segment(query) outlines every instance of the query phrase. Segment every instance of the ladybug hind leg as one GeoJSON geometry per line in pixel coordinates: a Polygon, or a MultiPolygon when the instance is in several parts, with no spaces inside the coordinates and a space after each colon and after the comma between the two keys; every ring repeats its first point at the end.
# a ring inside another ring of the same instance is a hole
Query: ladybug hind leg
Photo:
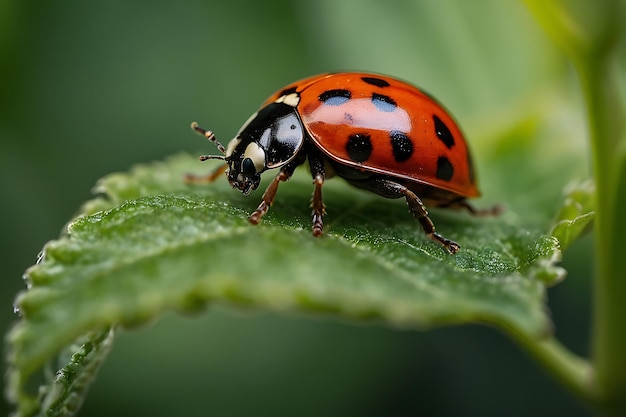
{"type": "Polygon", "coordinates": [[[387,197],[396,198],[404,196],[407,202],[410,212],[420,223],[424,231],[429,237],[443,246],[449,253],[454,254],[460,249],[460,245],[454,241],[450,240],[435,232],[435,226],[428,216],[428,212],[424,204],[415,193],[410,190],[405,186],[390,180],[381,178],[372,179],[368,188],[383,196],[387,197]]]}
{"type": "Polygon", "coordinates": [[[450,204],[438,206],[443,207],[455,209],[462,209],[466,210],[473,216],[479,217],[488,216],[496,216],[501,214],[504,208],[499,204],[494,205],[490,207],[484,208],[476,208],[471,204],[464,198],[454,201],[450,204]]]}

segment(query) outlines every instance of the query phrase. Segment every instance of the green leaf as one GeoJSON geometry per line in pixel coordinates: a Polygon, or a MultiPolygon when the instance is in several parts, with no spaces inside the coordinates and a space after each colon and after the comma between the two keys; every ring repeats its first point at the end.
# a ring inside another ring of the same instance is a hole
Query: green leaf
{"type": "Polygon", "coordinates": [[[79,346],[74,345],[65,350],[66,355],[61,354],[59,362],[61,366],[52,383],[41,391],[41,407],[49,417],[71,415],[78,411],[83,401],[86,391],[100,366],[109,353],[114,333],[110,328],[103,331],[95,332],[86,336],[79,346]]]}
{"type": "Polygon", "coordinates": [[[595,215],[595,189],[593,181],[587,181],[583,183],[575,183],[568,187],[563,205],[557,216],[557,221],[552,230],[551,234],[559,240],[562,248],[566,248],[584,232],[588,229],[595,215]]]}
{"type": "MultiPolygon", "coordinates": [[[[522,228],[505,215],[499,218],[473,218],[467,214],[434,210],[431,214],[441,233],[461,243],[463,249],[453,257],[425,237],[418,224],[407,212],[404,202],[388,200],[356,190],[337,180],[327,182],[323,191],[328,207],[325,238],[315,239],[310,233],[308,204],[312,181],[302,169],[280,189],[276,203],[258,228],[247,223],[247,216],[257,205],[260,191],[247,198],[230,189],[224,180],[207,186],[188,186],[181,180],[190,167],[202,167],[193,156],[179,155],[159,163],[137,166],[128,174],[113,174],[101,180],[95,190],[104,194],[83,206],[83,214],[69,224],[66,235],[46,245],[40,262],[28,270],[25,277],[30,287],[15,300],[23,319],[9,332],[10,397],[31,414],[35,395],[27,390],[33,376],[63,348],[89,332],[116,325],[131,327],[147,322],[166,310],[195,311],[213,302],[289,312],[328,314],[350,320],[382,322],[399,327],[421,328],[475,322],[487,323],[537,339],[550,334],[551,324],[544,312],[544,284],[560,279],[564,272],[554,265],[560,255],[558,240],[536,229],[522,228]]],[[[77,401],[74,395],[54,395],[55,410],[72,409],[62,401],[77,401]]],[[[77,372],[83,365],[76,361],[71,368],[77,372]]],[[[77,391],[84,392],[84,382],[77,391]]]]}

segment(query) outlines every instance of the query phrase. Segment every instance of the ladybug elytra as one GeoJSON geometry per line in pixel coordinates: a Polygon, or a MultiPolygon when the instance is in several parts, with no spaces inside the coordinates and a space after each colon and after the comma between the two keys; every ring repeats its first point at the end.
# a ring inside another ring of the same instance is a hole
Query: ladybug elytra
{"type": "Polygon", "coordinates": [[[315,236],[322,236],[325,208],[322,197],[322,187],[325,179],[338,175],[352,185],[388,198],[405,198],[412,215],[418,219],[426,234],[452,253],[458,252],[459,244],[436,233],[425,206],[464,208],[475,214],[495,213],[497,209],[475,210],[465,199],[479,196],[472,160],[463,134],[451,116],[436,100],[410,84],[387,76],[365,73],[335,73],[315,76],[290,84],[267,99],[225,147],[218,142],[213,133],[200,127],[194,121],[192,128],[216,144],[222,155],[203,155],[200,160],[221,159],[226,164],[204,177],[187,176],[187,182],[211,182],[225,171],[229,184],[246,195],[258,187],[263,172],[269,169],[280,169],[267,188],[258,207],[249,217],[251,223],[258,224],[273,203],[279,183],[288,180],[298,166],[308,161],[314,184],[312,203],[312,231],[315,236]]]}

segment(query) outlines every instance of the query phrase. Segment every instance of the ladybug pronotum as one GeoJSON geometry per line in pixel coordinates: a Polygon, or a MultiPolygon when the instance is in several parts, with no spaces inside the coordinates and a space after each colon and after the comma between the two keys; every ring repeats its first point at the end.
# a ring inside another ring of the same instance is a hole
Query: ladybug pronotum
{"type": "Polygon", "coordinates": [[[248,218],[251,223],[258,224],[273,203],[279,183],[289,179],[297,167],[307,161],[313,178],[312,219],[313,236],[322,236],[325,208],[322,197],[322,189],[325,179],[338,175],[352,185],[388,198],[405,198],[411,214],[418,219],[426,234],[453,254],[459,250],[459,244],[438,234],[424,204],[433,207],[465,208],[472,214],[496,213],[497,208],[478,211],[465,200],[479,195],[472,160],[463,134],[449,113],[433,98],[414,86],[390,77],[366,73],[335,73],[315,76],[301,80],[287,86],[267,99],[256,113],[252,115],[226,147],[222,146],[212,133],[192,122],[192,128],[214,143],[223,155],[203,155],[199,160],[220,159],[226,163],[207,176],[199,177],[188,175],[187,182],[212,182],[225,171],[229,184],[246,195],[258,187],[263,172],[269,169],[279,169],[278,173],[267,188],[258,207],[248,218]]]}

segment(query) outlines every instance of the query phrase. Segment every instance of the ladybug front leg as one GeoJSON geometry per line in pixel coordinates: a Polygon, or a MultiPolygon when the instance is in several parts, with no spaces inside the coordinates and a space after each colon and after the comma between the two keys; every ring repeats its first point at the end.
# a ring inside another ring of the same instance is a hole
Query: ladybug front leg
{"type": "Polygon", "coordinates": [[[295,168],[288,170],[286,166],[277,174],[264,192],[261,202],[257,208],[249,217],[249,222],[255,225],[259,223],[262,217],[266,214],[273,203],[278,187],[279,183],[287,181],[292,175],[295,168]]]}
{"type": "Polygon", "coordinates": [[[428,216],[428,211],[418,196],[406,187],[390,180],[382,179],[377,179],[376,188],[383,192],[381,194],[404,196],[406,200],[412,215],[417,218],[426,234],[432,239],[438,242],[445,247],[448,252],[452,254],[456,253],[460,248],[459,244],[442,236],[435,232],[435,226],[428,216]]]}

